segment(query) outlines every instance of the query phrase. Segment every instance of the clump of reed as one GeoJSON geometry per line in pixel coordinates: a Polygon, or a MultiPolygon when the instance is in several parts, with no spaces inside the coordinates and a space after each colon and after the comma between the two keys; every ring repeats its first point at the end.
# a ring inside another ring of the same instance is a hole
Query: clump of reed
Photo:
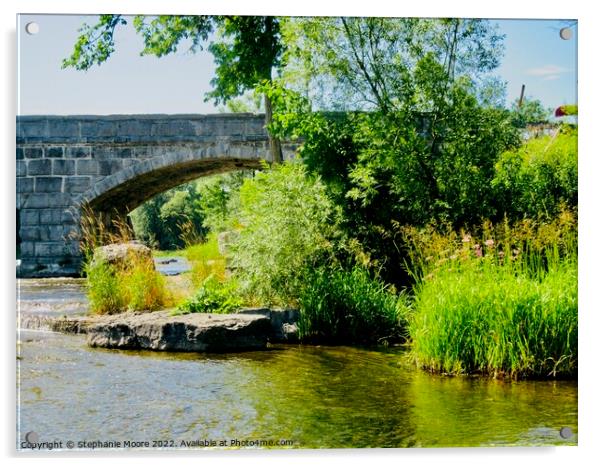
{"type": "Polygon", "coordinates": [[[105,215],[95,213],[90,206],[86,205],[82,209],[82,216],[80,222],[80,246],[84,259],[84,273],[86,277],[87,293],[91,312],[98,314],[112,314],[127,311],[152,311],[171,304],[172,298],[166,287],[165,278],[155,270],[152,258],[129,253],[126,260],[115,263],[109,263],[101,257],[95,257],[94,252],[98,247],[109,244],[126,243],[134,239],[134,234],[126,219],[118,216],[109,224],[105,215]]]}
{"type": "Polygon", "coordinates": [[[134,256],[122,265],[110,264],[102,260],[89,261],[85,267],[89,302],[91,312],[98,314],[111,314],[129,311],[153,311],[171,303],[171,297],[166,288],[165,278],[155,270],[150,259],[134,256]]]}
{"type": "Polygon", "coordinates": [[[526,220],[511,224],[507,220],[496,226],[486,221],[475,235],[464,231],[407,228],[403,229],[413,266],[411,270],[416,280],[414,310],[409,329],[412,342],[412,351],[417,364],[429,370],[447,373],[477,373],[500,377],[575,377],[577,372],[577,227],[574,213],[564,208],[558,217],[549,222],[526,220]]]}
{"type": "Polygon", "coordinates": [[[408,306],[405,294],[398,295],[389,287],[371,276],[365,268],[357,266],[350,270],[332,266],[321,266],[314,268],[307,268],[304,274],[299,298],[300,318],[298,325],[300,338],[307,341],[337,343],[384,343],[405,340],[407,329],[408,306]]]}

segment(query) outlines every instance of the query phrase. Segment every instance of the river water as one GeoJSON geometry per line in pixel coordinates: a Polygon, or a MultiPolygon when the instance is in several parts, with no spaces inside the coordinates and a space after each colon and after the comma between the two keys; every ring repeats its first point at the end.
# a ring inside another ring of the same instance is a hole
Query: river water
{"type": "MultiPolygon", "coordinates": [[[[84,337],[42,331],[20,330],[18,342],[18,448],[27,432],[36,432],[39,441],[72,441],[77,449],[91,446],[82,442],[149,442],[149,446],[185,447],[192,446],[258,447],[283,443],[280,448],[410,447],[541,445],[575,445],[577,441],[577,382],[564,381],[532,381],[506,382],[464,377],[448,377],[424,373],[411,364],[404,349],[282,345],[259,351],[221,355],[110,350],[87,348],[84,337]],[[562,427],[569,427],[573,435],[564,440],[559,433],[562,427]]],[[[86,304],[81,281],[71,279],[20,280],[20,316],[74,314],[85,312],[86,304]]]]}

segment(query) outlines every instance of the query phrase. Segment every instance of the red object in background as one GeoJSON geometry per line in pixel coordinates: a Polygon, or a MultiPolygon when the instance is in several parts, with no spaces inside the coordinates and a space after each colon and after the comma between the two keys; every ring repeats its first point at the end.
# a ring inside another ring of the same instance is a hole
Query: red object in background
{"type": "Polygon", "coordinates": [[[555,110],[555,117],[560,117],[568,115],[565,112],[563,106],[559,107],[555,110]]]}

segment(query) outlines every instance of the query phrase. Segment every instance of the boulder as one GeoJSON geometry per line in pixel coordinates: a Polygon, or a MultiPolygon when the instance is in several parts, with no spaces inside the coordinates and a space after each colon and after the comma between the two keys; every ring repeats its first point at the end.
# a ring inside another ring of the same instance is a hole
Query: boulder
{"type": "Polygon", "coordinates": [[[142,349],[166,351],[221,352],[262,349],[266,347],[272,328],[269,317],[261,315],[218,314],[194,313],[172,317],[167,310],[149,313],[128,313],[98,318],[87,326],[87,343],[93,347],[132,349],[142,349]]]}
{"type": "Polygon", "coordinates": [[[269,340],[272,343],[290,342],[298,342],[298,328],[297,323],[300,317],[300,311],[296,309],[281,309],[259,308],[243,308],[237,314],[252,315],[263,315],[270,319],[272,329],[269,340]]]}
{"type": "Polygon", "coordinates": [[[122,268],[137,260],[147,261],[150,267],[155,268],[151,249],[136,240],[124,243],[118,243],[102,246],[95,249],[93,257],[93,262],[102,261],[114,266],[122,268]]]}

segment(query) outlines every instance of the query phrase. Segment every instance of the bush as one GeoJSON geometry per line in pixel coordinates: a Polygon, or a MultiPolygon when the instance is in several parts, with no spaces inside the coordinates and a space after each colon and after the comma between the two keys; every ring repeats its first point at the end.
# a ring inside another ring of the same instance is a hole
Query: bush
{"type": "Polygon", "coordinates": [[[239,237],[232,245],[232,264],[246,299],[254,298],[264,303],[295,304],[300,287],[304,280],[303,274],[306,264],[317,260],[331,251],[337,233],[338,211],[327,195],[325,187],[319,178],[310,177],[301,163],[285,163],[269,171],[257,174],[255,179],[246,179],[240,190],[240,222],[242,226],[239,237]]]}
{"type": "Polygon", "coordinates": [[[431,370],[449,373],[480,373],[495,376],[505,375],[515,377],[575,376],[577,371],[577,251],[575,218],[570,211],[563,211],[559,217],[548,223],[525,220],[510,226],[509,221],[495,227],[489,223],[483,225],[480,238],[464,232],[460,233],[410,229],[411,233],[406,238],[411,245],[414,271],[416,277],[414,314],[409,327],[414,357],[419,365],[431,370]]]}
{"type": "Polygon", "coordinates": [[[495,167],[496,172],[492,184],[498,195],[498,211],[506,214],[513,218],[546,216],[550,218],[555,216],[563,204],[573,207],[577,207],[578,191],[577,139],[577,130],[566,127],[556,135],[531,139],[518,149],[503,153],[495,167]]]}
{"type": "Polygon", "coordinates": [[[242,305],[242,300],[236,293],[236,286],[233,282],[227,283],[222,283],[212,276],[208,276],[203,282],[200,288],[194,296],[180,305],[171,315],[178,315],[192,313],[229,313],[239,309],[242,305]]]}
{"type": "Polygon", "coordinates": [[[398,296],[389,288],[379,281],[371,278],[365,269],[356,267],[349,271],[327,267],[306,270],[304,276],[305,281],[299,299],[300,310],[299,333],[300,337],[307,340],[346,343],[369,343],[403,339],[406,335],[408,306],[404,295],[398,296]]]}
{"type": "Polygon", "coordinates": [[[169,299],[163,276],[154,270],[150,261],[133,258],[124,268],[109,264],[103,260],[89,261],[85,267],[87,278],[88,297],[91,311],[98,314],[110,314],[122,312],[127,310],[136,311],[153,311],[167,303],[169,299]]]}

